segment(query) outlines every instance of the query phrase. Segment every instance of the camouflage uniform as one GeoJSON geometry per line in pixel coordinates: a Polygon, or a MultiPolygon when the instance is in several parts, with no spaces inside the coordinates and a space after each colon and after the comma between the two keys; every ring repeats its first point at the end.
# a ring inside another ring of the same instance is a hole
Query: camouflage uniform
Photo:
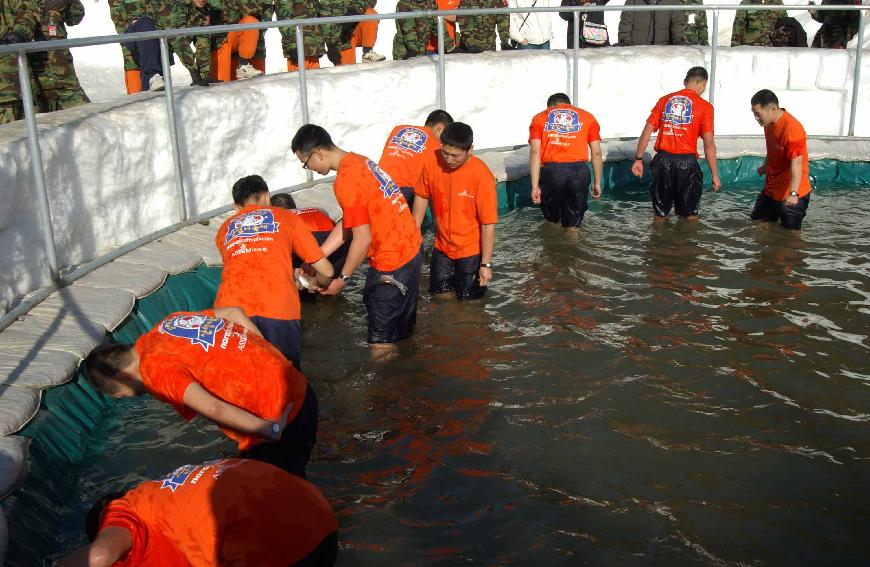
{"type": "MultiPolygon", "coordinates": [[[[469,53],[477,53],[496,49],[496,27],[501,43],[507,43],[509,39],[509,14],[491,14],[489,15],[465,16],[458,17],[458,21],[461,49],[469,53]]],[[[464,0],[459,8],[505,8],[507,3],[503,0],[464,0]]]]}
{"type": "MultiPolygon", "coordinates": [[[[123,34],[137,19],[148,16],[154,21],[156,29],[171,29],[171,3],[166,0],[109,0],[110,15],[118,34],[123,34]]],[[[126,46],[122,44],[122,51],[124,58],[124,67],[125,71],[140,69],[126,46]]]]}
{"type": "MultiPolygon", "coordinates": [[[[271,21],[275,8],[271,1],[259,0],[226,0],[224,7],[224,23],[229,24],[238,23],[244,16],[252,16],[261,22],[266,21],[271,21]]],[[[266,55],[265,40],[265,31],[260,31],[256,50],[253,59],[265,59],[266,55]]]]}
{"type": "MultiPolygon", "coordinates": [[[[38,89],[34,94],[40,112],[49,112],[66,109],[85,104],[90,102],[79,82],[75,72],[72,55],[68,48],[29,54],[28,59],[34,74],[38,89]]],[[[73,0],[59,10],[50,10],[44,7],[37,13],[38,29],[34,37],[34,41],[56,40],[67,39],[66,25],[78,25],[82,20],[86,11],[80,0],[73,0]]]]}
{"type": "MultiPolygon", "coordinates": [[[[393,44],[393,60],[401,60],[424,55],[431,36],[437,34],[437,20],[433,18],[409,18],[407,19],[395,20],[396,28],[393,44]]],[[[428,10],[438,10],[436,0],[399,0],[396,6],[396,12],[410,12],[428,10]]],[[[445,41],[449,38],[445,32],[445,41]]]]}
{"type": "MultiPolygon", "coordinates": [[[[735,18],[732,34],[731,46],[747,45],[758,46],[772,46],[772,36],[775,30],[777,19],[788,16],[784,10],[766,10],[764,11],[738,11],[735,18]]],[[[740,6],[753,5],[783,5],[782,0],[741,0],[740,6]]]]}
{"type": "MultiPolygon", "coordinates": [[[[36,17],[39,8],[30,0],[0,0],[0,39],[10,33],[14,34],[22,41],[32,41],[37,24],[36,17]]],[[[20,119],[24,116],[20,93],[17,62],[17,55],[13,54],[0,57],[0,125],[20,119]]]]}
{"type": "MultiPolygon", "coordinates": [[[[706,11],[702,10],[690,11],[685,12],[687,22],[685,28],[685,40],[687,45],[700,45],[705,46],[709,45],[708,38],[709,37],[706,16],[706,11]]],[[[703,5],[703,0],[682,0],[683,5],[703,5]]]]}
{"type": "MultiPolygon", "coordinates": [[[[276,0],[275,11],[279,20],[313,18],[318,17],[317,4],[316,0],[276,0]]],[[[321,26],[304,26],[303,31],[303,47],[305,57],[315,57],[319,58],[326,52],[324,38],[321,31],[321,26]]],[[[295,28],[280,28],[284,57],[297,63],[297,50],[295,28]]]]}
{"type": "MultiPolygon", "coordinates": [[[[185,67],[191,72],[198,71],[201,77],[209,77],[211,69],[211,52],[221,46],[226,40],[226,34],[216,34],[207,36],[190,36],[178,38],[171,41],[174,50],[185,67]],[[190,43],[194,45],[193,50],[190,43]]],[[[202,8],[197,8],[191,0],[173,0],[171,11],[171,28],[178,28],[206,27],[210,25],[220,25],[224,23],[222,19],[222,4],[217,0],[208,0],[202,8]]]]}
{"type": "MultiPolygon", "coordinates": [[[[812,48],[846,48],[847,44],[858,31],[860,17],[863,12],[851,11],[810,11],[811,17],[822,24],[813,39],[812,48]]],[[[855,5],[848,0],[823,0],[821,5],[855,5]]]]}
{"type": "MultiPolygon", "coordinates": [[[[356,27],[357,23],[347,24],[329,24],[320,26],[320,32],[324,40],[328,57],[336,65],[340,65],[340,51],[347,50],[352,47],[351,39],[356,27]]],[[[368,6],[368,0],[320,0],[316,2],[318,17],[332,17],[363,14],[368,6]]]]}

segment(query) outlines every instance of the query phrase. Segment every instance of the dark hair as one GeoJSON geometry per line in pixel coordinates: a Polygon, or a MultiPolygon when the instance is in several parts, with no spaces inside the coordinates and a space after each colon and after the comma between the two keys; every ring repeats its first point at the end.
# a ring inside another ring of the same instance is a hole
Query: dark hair
{"type": "Polygon", "coordinates": [[[568,95],[564,93],[556,93],[547,98],[547,107],[551,107],[560,104],[571,104],[571,101],[568,95]]]}
{"type": "Polygon", "coordinates": [[[709,77],[707,70],[703,67],[699,66],[694,67],[690,68],[686,75],[685,80],[687,82],[693,79],[704,81],[708,81],[709,77]]]}
{"type": "Polygon", "coordinates": [[[767,89],[762,89],[754,94],[751,99],[751,106],[759,105],[763,107],[767,106],[771,104],[780,105],[777,96],[771,91],[767,89]]]}
{"type": "Polygon", "coordinates": [[[451,115],[445,111],[440,109],[431,112],[427,117],[424,126],[431,128],[439,124],[446,126],[453,123],[454,121],[451,115]]]}
{"type": "Polygon", "coordinates": [[[286,193],[280,193],[273,195],[270,199],[270,204],[273,206],[282,208],[287,209],[296,209],[297,207],[294,198],[290,194],[286,193]]]}
{"type": "Polygon", "coordinates": [[[90,542],[94,542],[99,532],[101,516],[104,510],[111,502],[125,496],[120,492],[111,492],[100,497],[92,506],[86,515],[85,526],[85,532],[90,542]]]}
{"type": "Polygon", "coordinates": [[[100,345],[93,349],[84,362],[89,379],[95,389],[106,394],[111,394],[116,391],[118,381],[114,378],[116,374],[134,362],[133,345],[129,344],[116,344],[112,343],[100,345]]]}
{"type": "Polygon", "coordinates": [[[333,149],[335,146],[329,134],[323,127],[312,124],[304,124],[297,132],[294,136],[291,142],[291,150],[295,153],[309,154],[317,148],[327,149],[333,149]]]}
{"type": "Polygon", "coordinates": [[[263,178],[258,175],[251,175],[238,179],[232,188],[232,195],[235,204],[242,206],[250,199],[264,192],[268,193],[268,186],[263,178]]]}
{"type": "Polygon", "coordinates": [[[473,146],[473,131],[469,125],[459,122],[454,122],[446,126],[440,137],[441,146],[450,146],[458,148],[464,151],[468,151],[473,146]]]}

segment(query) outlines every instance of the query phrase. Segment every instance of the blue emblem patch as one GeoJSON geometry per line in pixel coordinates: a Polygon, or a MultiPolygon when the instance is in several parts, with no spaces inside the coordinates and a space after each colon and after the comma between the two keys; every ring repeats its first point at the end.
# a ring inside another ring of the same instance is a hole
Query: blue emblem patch
{"type": "Polygon", "coordinates": [[[428,136],[423,130],[413,127],[404,127],[391,139],[391,143],[401,148],[410,150],[416,153],[420,153],[424,151],[428,136]]]}
{"type": "Polygon", "coordinates": [[[277,233],[280,223],[275,222],[273,211],[266,209],[261,209],[241,215],[234,219],[228,229],[224,243],[226,245],[235,238],[253,237],[265,233],[277,233]]]}
{"type": "Polygon", "coordinates": [[[215,345],[216,335],[224,326],[224,320],[197,314],[189,314],[187,315],[179,315],[163,321],[160,326],[159,332],[175,337],[189,340],[192,344],[201,346],[206,351],[215,345]]]}
{"type": "Polygon", "coordinates": [[[370,160],[366,160],[367,166],[377,180],[380,186],[380,190],[383,192],[384,198],[391,198],[400,192],[399,188],[386,172],[383,171],[377,164],[370,160]]]}
{"type": "Polygon", "coordinates": [[[670,98],[666,104],[662,117],[663,121],[676,125],[686,125],[692,123],[692,102],[690,98],[678,95],[670,98]]]}
{"type": "Polygon", "coordinates": [[[548,115],[544,130],[545,132],[554,131],[558,133],[574,133],[580,131],[582,125],[579,120],[579,116],[576,111],[562,108],[551,111],[548,115]]]}
{"type": "Polygon", "coordinates": [[[161,489],[169,488],[174,493],[179,487],[183,486],[193,472],[199,465],[183,465],[174,470],[162,479],[161,489]]]}

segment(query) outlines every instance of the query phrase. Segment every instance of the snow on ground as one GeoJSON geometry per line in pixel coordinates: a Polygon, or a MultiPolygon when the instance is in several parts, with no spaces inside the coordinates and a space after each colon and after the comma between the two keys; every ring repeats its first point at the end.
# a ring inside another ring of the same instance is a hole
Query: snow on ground
{"type": "MultiPolygon", "coordinates": [[[[39,117],[39,134],[61,267],[74,266],[179,220],[164,95],[158,92],[124,96],[120,48],[111,45],[76,50],[76,68],[86,90],[97,103],[39,117]]],[[[184,183],[189,215],[199,214],[229,203],[231,184],[242,175],[261,173],[273,189],[303,183],[306,175],[289,149],[292,136],[301,124],[298,75],[279,71],[259,78],[207,88],[190,88],[186,71],[176,63],[174,77],[178,89],[175,100],[184,183]]],[[[716,126],[718,134],[761,134],[749,111],[749,96],[760,88],[772,88],[813,135],[846,133],[854,54],[843,50],[723,48],[719,52],[716,92],[716,126]]],[[[390,127],[401,122],[419,123],[437,104],[436,61],[429,57],[408,61],[325,68],[307,73],[311,122],[325,125],[341,147],[378,159],[390,127]]],[[[477,148],[525,144],[529,119],[553,92],[572,92],[572,52],[553,50],[447,56],[447,111],[474,128],[477,148]]],[[[605,138],[637,136],[657,96],[678,88],[688,67],[709,64],[709,49],[697,47],[642,47],[583,50],[579,68],[580,104],[598,117],[605,138]]],[[[20,122],[0,127],[0,186],[10,198],[0,212],[0,233],[4,238],[4,253],[0,259],[0,307],[6,308],[20,296],[48,283],[24,125],[20,122]]],[[[105,1],[88,4],[84,23],[71,29],[75,36],[113,33],[105,1]]],[[[861,107],[870,109],[870,58],[863,59],[861,107]]],[[[376,49],[389,55],[393,24],[382,22],[376,49]]],[[[565,26],[554,14],[555,47],[564,46],[565,26]]],[[[271,41],[269,69],[283,66],[279,47],[271,41]]],[[[870,113],[858,114],[858,134],[870,135],[870,113]]],[[[610,12],[606,17],[614,38],[619,14],[610,12]]]]}

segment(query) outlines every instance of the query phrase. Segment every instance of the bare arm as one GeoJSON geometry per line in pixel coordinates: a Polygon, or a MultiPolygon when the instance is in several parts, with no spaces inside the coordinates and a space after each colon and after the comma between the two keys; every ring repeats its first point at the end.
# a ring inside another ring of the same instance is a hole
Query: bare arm
{"type": "Polygon", "coordinates": [[[422,223],[424,219],[429,200],[418,195],[415,195],[412,214],[418,228],[422,228],[422,223]]]}
{"type": "Polygon", "coordinates": [[[789,194],[786,199],[786,204],[791,205],[796,205],[798,201],[799,197],[795,195],[791,195],[791,193],[798,193],[801,181],[803,156],[797,156],[790,161],[790,175],[789,194]]]}
{"type": "MultiPolygon", "coordinates": [[[[638,142],[636,150],[635,157],[644,155],[645,152],[654,127],[650,124],[646,123],[638,142]]],[[[643,175],[643,161],[635,159],[632,164],[631,171],[635,176],[640,177],[643,175]]]]}
{"type": "MultiPolygon", "coordinates": [[[[352,275],[353,273],[362,262],[367,253],[371,243],[371,232],[369,224],[365,224],[351,229],[353,237],[341,275],[352,275]]],[[[345,282],[339,278],[335,278],[326,289],[319,292],[324,295],[337,295],[344,286],[345,282]]]]}
{"type": "Polygon", "coordinates": [[[589,144],[591,152],[594,180],[592,188],[592,194],[593,198],[599,198],[601,194],[603,171],[603,159],[600,141],[594,141],[589,144]]]}
{"type": "MultiPolygon", "coordinates": [[[[243,409],[228,403],[214,396],[197,383],[193,382],[184,390],[183,401],[185,406],[199,413],[204,417],[220,426],[226,427],[245,434],[256,435],[265,439],[272,439],[272,421],[261,418],[243,409]]],[[[282,430],[292,407],[292,402],[276,421],[282,430]]]]}
{"type": "Polygon", "coordinates": [[[327,238],[320,247],[325,256],[329,256],[339,248],[346,240],[343,227],[343,222],[339,221],[332,230],[327,238]]]}
{"type": "Polygon", "coordinates": [[[326,287],[331,283],[334,278],[334,268],[330,261],[325,256],[319,260],[309,265],[316,271],[316,284],[321,287],[326,287]]]}
{"type": "Polygon", "coordinates": [[[132,535],[129,530],[116,526],[110,526],[100,531],[93,543],[78,549],[57,563],[58,567],[108,567],[120,559],[132,546],[132,535]]]}
{"type": "MultiPolygon", "coordinates": [[[[481,264],[488,264],[492,262],[495,239],[495,224],[485,224],[481,226],[481,264]]],[[[480,267],[479,272],[479,282],[481,286],[486,286],[492,278],[492,272],[491,268],[480,267]]]]}
{"type": "Polygon", "coordinates": [[[263,337],[262,334],[255,324],[244,312],[240,307],[226,307],[224,308],[215,308],[214,311],[216,317],[222,318],[246,328],[250,332],[258,336],[263,337]]]}
{"type": "Polygon", "coordinates": [[[532,202],[536,204],[540,203],[540,188],[539,184],[540,180],[541,152],[541,140],[530,140],[529,166],[531,185],[531,194],[532,202]]]}
{"type": "Polygon", "coordinates": [[[712,183],[714,191],[718,191],[721,187],[721,184],[718,173],[717,158],[717,153],[713,132],[708,132],[703,134],[702,135],[702,139],[705,159],[710,169],[711,173],[712,183]]]}

